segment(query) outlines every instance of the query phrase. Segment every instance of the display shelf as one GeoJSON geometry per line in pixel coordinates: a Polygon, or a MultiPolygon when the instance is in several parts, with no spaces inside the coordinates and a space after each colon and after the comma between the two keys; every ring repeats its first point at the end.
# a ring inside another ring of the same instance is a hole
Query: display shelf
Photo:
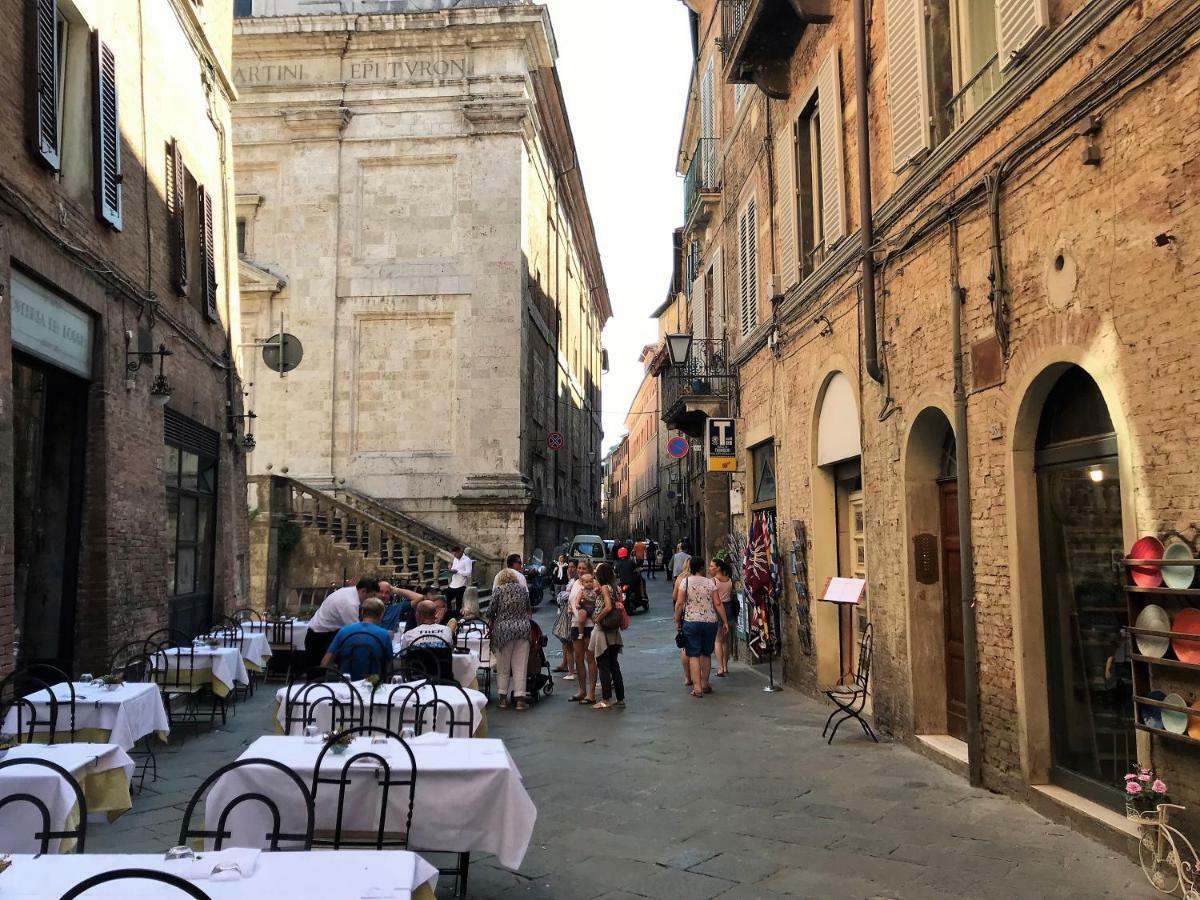
{"type": "Polygon", "coordinates": [[[1165,566],[1169,567],[1180,566],[1200,566],[1200,559],[1196,558],[1186,559],[1172,559],[1168,560],[1160,559],[1155,560],[1147,559],[1137,559],[1125,558],[1120,561],[1127,566],[1150,567],[1158,567],[1165,566]]]}
{"type": "Polygon", "coordinates": [[[1157,728],[1139,722],[1134,724],[1137,730],[1145,732],[1200,747],[1200,740],[1191,737],[1186,734],[1181,734],[1157,728]]]}
{"type": "Polygon", "coordinates": [[[1133,698],[1135,705],[1141,705],[1150,706],[1174,712],[1186,714],[1191,718],[1200,718],[1200,709],[1184,706],[1179,706],[1167,703],[1147,697],[1135,695],[1133,698]]]}
{"type": "Polygon", "coordinates": [[[1126,586],[1125,589],[1128,593],[1183,596],[1193,596],[1200,597],[1200,589],[1194,588],[1178,588],[1156,587],[1126,586]]]}
{"type": "Polygon", "coordinates": [[[1147,656],[1135,653],[1130,655],[1132,660],[1154,666],[1162,666],[1200,672],[1200,664],[1194,663],[1188,663],[1180,660],[1154,657],[1147,656]]]}

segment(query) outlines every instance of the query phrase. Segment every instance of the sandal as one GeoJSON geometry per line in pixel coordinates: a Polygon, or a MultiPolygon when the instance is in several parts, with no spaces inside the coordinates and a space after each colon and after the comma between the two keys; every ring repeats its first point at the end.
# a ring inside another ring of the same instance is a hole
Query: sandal
{"type": "Polygon", "coordinates": [[[555,673],[563,673],[569,671],[565,666],[561,666],[551,669],[555,673]]]}
{"type": "Polygon", "coordinates": [[[577,675],[573,674],[568,674],[563,677],[563,681],[571,681],[576,680],[577,675]]]}
{"type": "Polygon", "coordinates": [[[498,705],[498,709],[508,709],[508,702],[507,698],[500,698],[498,705]]]}
{"type": "Polygon", "coordinates": [[[705,694],[709,694],[713,692],[713,689],[710,684],[709,686],[705,686],[703,689],[703,693],[705,694]]]}
{"type": "Polygon", "coordinates": [[[583,695],[573,695],[569,697],[568,696],[567,701],[573,703],[580,703],[585,701],[586,697],[583,695]]]}
{"type": "Polygon", "coordinates": [[[691,696],[698,699],[703,698],[703,693],[698,693],[694,691],[692,691],[691,696]]]}
{"type": "Polygon", "coordinates": [[[614,705],[619,708],[624,709],[626,705],[624,698],[616,701],[614,705]]]}
{"type": "Polygon", "coordinates": [[[595,710],[607,710],[613,708],[613,704],[601,699],[601,701],[595,704],[591,707],[595,710]]]}
{"type": "Polygon", "coordinates": [[[727,671],[720,671],[716,673],[717,678],[718,677],[727,677],[728,673],[727,671]]]}

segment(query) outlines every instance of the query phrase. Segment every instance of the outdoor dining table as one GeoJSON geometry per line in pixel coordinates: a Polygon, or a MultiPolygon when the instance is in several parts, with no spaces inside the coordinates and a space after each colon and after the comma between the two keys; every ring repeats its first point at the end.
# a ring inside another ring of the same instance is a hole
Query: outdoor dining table
{"type": "MultiPolygon", "coordinates": [[[[430,732],[409,741],[417,769],[409,847],[419,851],[492,853],[503,866],[516,870],[524,860],[538,812],[523,784],[521,774],[501,740],[452,738],[430,732]]],[[[343,806],[343,830],[353,832],[374,832],[378,827],[382,790],[376,779],[377,764],[352,763],[343,806]]],[[[322,745],[301,737],[263,736],[251,744],[239,758],[266,758],[286,765],[304,782],[311,785],[322,745]]],[[[205,821],[214,821],[235,797],[262,788],[264,777],[252,766],[228,771],[211,789],[206,800],[205,821]]],[[[366,737],[355,740],[344,758],[328,753],[320,766],[323,775],[337,777],[349,758],[361,751],[381,754],[388,762],[394,777],[407,777],[411,762],[396,740],[377,745],[366,737]]],[[[226,820],[226,828],[237,838],[262,840],[270,814],[262,804],[245,803],[237,807],[226,820]]],[[[338,787],[319,786],[315,802],[315,829],[318,834],[332,834],[337,814],[338,787]]],[[[393,786],[388,794],[388,832],[403,831],[408,802],[408,789],[393,786]]],[[[294,821],[301,798],[282,789],[275,798],[285,821],[294,821]]]]}
{"type": "MultiPolygon", "coordinates": [[[[306,620],[295,620],[291,622],[291,631],[292,649],[298,651],[305,651],[305,639],[310,623],[306,620]]],[[[273,623],[269,621],[245,621],[241,623],[243,634],[257,633],[265,635],[269,644],[273,623]]]]}
{"type": "MultiPolygon", "coordinates": [[[[455,737],[487,737],[486,708],[489,699],[479,691],[468,689],[461,691],[452,687],[439,690],[438,686],[415,682],[418,687],[417,703],[409,701],[404,711],[404,725],[413,725],[416,720],[416,705],[430,703],[435,697],[450,703],[456,721],[466,722],[468,715],[467,701],[473,706],[475,727],[473,735],[466,734],[466,727],[456,727],[455,737]]],[[[402,726],[394,709],[403,706],[408,695],[406,691],[394,690],[400,685],[385,683],[374,688],[366,681],[353,682],[353,689],[357,694],[363,710],[371,710],[370,724],[385,726],[388,720],[388,709],[380,707],[385,696],[392,706],[391,723],[393,731],[399,731],[402,726]],[[373,695],[376,703],[372,705],[373,695]]],[[[274,714],[276,735],[283,735],[286,715],[285,702],[290,688],[293,702],[304,696],[306,685],[298,683],[277,690],[274,714]]],[[[324,688],[329,688],[340,703],[349,703],[351,687],[344,682],[327,683],[307,695],[310,702],[329,695],[324,688]]],[[[439,731],[449,732],[449,713],[443,707],[435,713],[427,712],[424,717],[426,728],[431,724],[439,731]]],[[[331,728],[332,708],[329,702],[317,704],[314,722],[324,733],[331,728]]],[[[291,735],[302,735],[305,727],[298,721],[291,724],[291,735]]]]}
{"type": "MultiPolygon", "coordinates": [[[[112,743],[129,752],[142,737],[153,734],[165,742],[169,733],[169,722],[158,685],[145,682],[127,682],[110,688],[89,683],[74,683],[75,699],[74,731],[71,733],[71,716],[68,706],[71,688],[65,683],[56,684],[49,689],[57,702],[56,742],[72,741],[103,744],[112,743]]],[[[49,719],[50,699],[45,689],[25,696],[34,704],[38,722],[45,722],[49,719]]],[[[0,731],[7,733],[17,733],[17,711],[15,707],[10,709],[0,731]]],[[[44,740],[48,732],[34,731],[34,741],[44,740]]]]}
{"type": "MultiPolygon", "coordinates": [[[[61,897],[68,889],[92,876],[120,869],[147,869],[174,874],[192,882],[213,900],[259,900],[272,896],[299,898],[327,897],[331,900],[358,900],[362,898],[392,898],[396,900],[433,900],[439,872],[414,852],[404,851],[338,851],[335,865],[330,855],[311,851],[272,853],[242,848],[230,848],[218,852],[200,853],[193,859],[165,860],[164,854],[87,854],[55,857],[14,855],[11,867],[0,876],[0,895],[7,900],[29,900],[61,897]],[[222,864],[235,863],[241,871],[212,878],[212,868],[222,864]]],[[[184,896],[178,889],[159,882],[144,880],[122,880],[103,884],[87,891],[84,897],[129,900],[178,900],[184,896]]]]}
{"type": "Polygon", "coordinates": [[[191,667],[190,686],[197,687],[207,683],[218,697],[226,697],[237,684],[249,684],[249,676],[239,648],[196,646],[192,648],[169,648],[157,651],[151,659],[156,670],[155,679],[169,689],[178,686],[186,677],[176,669],[191,667]],[[164,656],[178,657],[183,654],[180,660],[165,660],[164,656]]]}
{"type": "Polygon", "coordinates": [[[256,632],[243,628],[240,649],[241,657],[248,671],[259,672],[264,670],[268,661],[272,655],[272,651],[268,635],[260,631],[256,632]]]}
{"type": "MultiPolygon", "coordinates": [[[[20,744],[0,753],[2,760],[41,759],[55,763],[70,773],[80,785],[88,808],[89,820],[112,821],[131,807],[130,784],[135,765],[126,752],[117,744],[66,743],[62,744],[20,744]]],[[[77,825],[79,817],[75,794],[59,775],[48,769],[31,766],[18,766],[0,769],[0,802],[15,794],[31,794],[47,805],[53,830],[69,830],[77,825]]],[[[0,817],[0,852],[36,852],[39,844],[32,836],[41,829],[41,816],[30,803],[12,803],[5,806],[0,817]]],[[[50,852],[68,852],[74,848],[74,839],[51,841],[50,852]]],[[[0,879],[0,896],[7,897],[8,882],[0,879]]]]}

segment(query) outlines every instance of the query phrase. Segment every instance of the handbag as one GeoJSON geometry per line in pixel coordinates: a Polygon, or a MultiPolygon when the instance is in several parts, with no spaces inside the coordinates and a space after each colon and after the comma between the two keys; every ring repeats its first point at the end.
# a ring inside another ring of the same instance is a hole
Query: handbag
{"type": "Polygon", "coordinates": [[[683,649],[686,647],[686,640],[682,630],[676,631],[675,642],[676,647],[683,649]]]}
{"type": "Polygon", "coordinates": [[[624,602],[617,602],[616,607],[620,614],[620,630],[627,630],[630,626],[631,622],[631,618],[625,607],[624,602]]]}

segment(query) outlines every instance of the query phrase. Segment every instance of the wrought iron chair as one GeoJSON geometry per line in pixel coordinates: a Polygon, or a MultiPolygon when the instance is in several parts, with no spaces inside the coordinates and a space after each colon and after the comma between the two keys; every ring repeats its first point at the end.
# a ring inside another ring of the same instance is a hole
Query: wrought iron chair
{"type": "Polygon", "coordinates": [[[194,884],[178,876],[157,870],[128,868],[130,869],[119,869],[94,875],[77,884],[63,894],[60,900],[74,900],[93,887],[115,881],[134,880],[154,881],[173,887],[197,900],[213,900],[210,896],[194,884]]]}
{"type": "Polygon", "coordinates": [[[284,713],[284,733],[290,735],[298,725],[301,732],[309,723],[315,723],[322,707],[328,707],[330,721],[329,730],[334,731],[361,725],[365,722],[365,709],[362,697],[348,678],[335,670],[318,667],[307,671],[303,679],[292,679],[285,690],[284,713]]]}
{"type": "MultiPolygon", "coordinates": [[[[235,649],[242,655],[244,645],[245,631],[242,626],[241,619],[230,616],[215,621],[207,636],[211,639],[215,639],[221,648],[235,649]]],[[[253,674],[248,673],[247,683],[243,685],[235,685],[233,692],[235,700],[239,693],[243,699],[247,699],[254,694],[254,681],[253,674]]]]}
{"type": "Polygon", "coordinates": [[[406,720],[412,723],[415,734],[418,730],[418,722],[420,710],[419,685],[402,684],[380,684],[372,693],[367,724],[379,725],[382,718],[382,727],[392,731],[401,731],[405,725],[406,720]]]}
{"type": "Polygon", "coordinates": [[[395,655],[400,673],[406,682],[427,679],[438,681],[453,677],[453,648],[437,635],[425,635],[415,639],[395,655]]]}
{"type": "Polygon", "coordinates": [[[284,670],[284,681],[290,681],[293,673],[293,665],[298,653],[294,643],[295,622],[290,619],[268,619],[263,622],[263,629],[273,653],[263,680],[269,679],[273,667],[277,673],[281,664],[286,663],[284,670]]]}
{"type": "Polygon", "coordinates": [[[259,623],[264,622],[266,618],[262,612],[249,607],[241,607],[233,611],[229,616],[229,618],[239,623],[247,622],[252,623],[259,623]]]}
{"type": "Polygon", "coordinates": [[[59,724],[65,724],[69,726],[65,737],[61,729],[57,729],[59,738],[68,742],[75,740],[76,724],[76,694],[75,685],[70,675],[62,669],[48,663],[35,663],[27,666],[24,670],[27,674],[44,682],[52,688],[62,685],[56,695],[58,707],[59,724]],[[68,697],[57,696],[65,692],[68,697]],[[66,716],[66,723],[62,722],[66,716]]]}
{"type": "Polygon", "coordinates": [[[204,697],[210,701],[207,718],[210,726],[214,725],[219,711],[222,724],[226,722],[226,702],[212,690],[210,681],[205,678],[206,668],[196,666],[197,654],[193,641],[177,630],[163,629],[146,639],[146,654],[153,662],[153,678],[160,686],[169,720],[174,725],[191,725],[199,731],[201,714],[199,701],[204,697]],[[175,710],[174,705],[182,699],[183,710],[175,710]],[[155,643],[161,637],[161,643],[155,643]]]}
{"type": "MultiPolygon", "coordinates": [[[[0,761],[0,771],[21,766],[48,769],[64,781],[72,790],[78,810],[78,822],[75,828],[67,829],[65,821],[61,830],[54,830],[50,809],[43,800],[34,794],[21,792],[0,796],[0,811],[9,806],[23,803],[31,805],[41,818],[41,829],[32,836],[38,847],[37,854],[48,854],[51,841],[72,839],[76,841],[73,852],[83,853],[85,847],[87,820],[87,804],[81,787],[69,771],[57,764],[43,759],[27,757],[0,761]]],[[[9,852],[22,852],[20,848],[5,847],[0,849],[9,852]]]]}
{"type": "Polygon", "coordinates": [[[337,788],[335,827],[331,836],[320,834],[314,837],[313,846],[328,846],[334,849],[348,848],[371,849],[407,849],[412,820],[417,772],[415,757],[409,745],[397,734],[379,726],[361,725],[333,734],[322,748],[316,760],[311,794],[315,806],[322,784],[337,788]],[[352,772],[359,779],[369,778],[380,791],[378,803],[379,815],[377,826],[370,832],[348,832],[343,828],[347,789],[353,783],[352,772]],[[322,770],[322,763],[333,746],[349,735],[354,736],[380,734],[397,743],[403,751],[399,768],[383,754],[373,749],[363,749],[352,754],[347,753],[340,769],[334,775],[322,770]],[[388,829],[389,797],[395,787],[407,791],[407,806],[403,830],[388,829]],[[374,769],[360,764],[360,759],[375,763],[374,769]],[[407,771],[402,763],[407,759],[407,771]]]}
{"type": "Polygon", "coordinates": [[[0,730],[10,729],[20,743],[40,742],[44,735],[45,743],[54,744],[56,739],[60,702],[47,682],[23,670],[11,673],[0,682],[0,730]],[[46,702],[32,696],[45,692],[46,702]],[[13,725],[8,724],[11,718],[13,725]]]}
{"type": "Polygon", "coordinates": [[[341,671],[358,677],[376,674],[382,681],[391,677],[392,645],[369,633],[359,632],[351,635],[341,642],[335,655],[335,663],[341,671]]]}
{"type": "Polygon", "coordinates": [[[858,721],[865,734],[878,744],[878,737],[862,715],[867,700],[873,648],[872,625],[868,623],[864,628],[861,636],[856,671],[840,683],[824,690],[825,695],[835,704],[835,709],[830,713],[822,733],[823,738],[828,732],[828,741],[830,745],[840,724],[852,718],[858,721]]]}
{"type": "Polygon", "coordinates": [[[443,730],[438,725],[444,725],[446,734],[451,737],[471,737],[474,733],[476,725],[475,708],[466,690],[452,679],[447,681],[431,682],[423,686],[423,690],[432,693],[432,698],[421,703],[417,711],[416,733],[421,734],[427,731],[437,732],[443,730]],[[466,711],[466,718],[456,707],[451,698],[461,701],[466,711]]]}
{"type": "Polygon", "coordinates": [[[485,695],[490,696],[492,677],[492,660],[490,652],[490,630],[486,622],[478,620],[473,620],[459,624],[455,637],[455,648],[470,650],[471,638],[477,638],[479,642],[479,667],[477,671],[477,679],[483,687],[485,695]]]}
{"type": "Polygon", "coordinates": [[[308,786],[293,770],[275,760],[264,758],[247,758],[231,762],[209,775],[193,795],[186,809],[181,827],[178,845],[189,845],[191,839],[212,840],[212,850],[220,851],[224,842],[233,838],[228,821],[231,814],[244,804],[259,804],[269,812],[271,819],[270,829],[262,836],[263,843],[242,833],[235,845],[241,847],[257,847],[271,851],[280,851],[280,841],[298,844],[295,850],[311,850],[314,825],[314,805],[308,786]],[[265,767],[281,774],[285,780],[282,786],[287,790],[295,787],[304,803],[305,813],[302,830],[282,832],[283,817],[278,800],[267,793],[265,781],[271,776],[266,772],[256,774],[255,782],[259,790],[235,796],[220,812],[214,828],[191,829],[192,815],[206,793],[221,777],[234,770],[251,766],[265,767]]]}
{"type": "MultiPolygon", "coordinates": [[[[145,641],[133,641],[124,645],[113,654],[108,667],[109,673],[122,676],[125,683],[154,683],[155,661],[147,651],[145,641]]],[[[153,735],[145,735],[140,742],[140,750],[129,752],[137,763],[136,775],[139,793],[144,786],[144,782],[148,773],[152,773],[152,782],[157,782],[157,762],[153,744],[153,735]]]]}

